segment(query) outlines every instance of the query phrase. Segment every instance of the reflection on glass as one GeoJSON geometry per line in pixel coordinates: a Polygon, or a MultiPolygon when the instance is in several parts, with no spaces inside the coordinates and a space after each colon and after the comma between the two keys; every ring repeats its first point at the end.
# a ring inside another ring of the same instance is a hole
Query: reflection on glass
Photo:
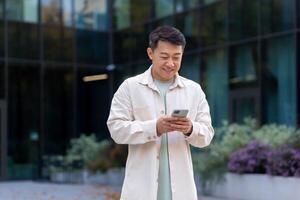
{"type": "Polygon", "coordinates": [[[77,30],[76,33],[76,42],[77,56],[77,60],[79,63],[92,64],[101,64],[106,65],[107,63],[108,57],[108,53],[107,48],[108,50],[107,41],[107,33],[90,31],[86,30],[77,30]]]}
{"type": "Polygon", "coordinates": [[[5,94],[4,90],[5,86],[5,80],[4,76],[5,74],[4,67],[4,63],[2,62],[0,62],[0,99],[4,98],[5,94]]]}
{"type": "Polygon", "coordinates": [[[110,99],[109,95],[105,95],[102,93],[106,91],[106,94],[110,93],[109,84],[109,79],[99,81],[95,81],[88,83],[82,81],[84,76],[99,74],[101,74],[104,72],[100,70],[95,70],[84,67],[79,67],[77,71],[77,82],[76,86],[77,92],[77,104],[76,106],[78,109],[77,119],[78,135],[84,133],[89,134],[93,133],[98,137],[96,138],[102,139],[107,138],[109,134],[106,123],[107,119],[107,114],[98,114],[101,113],[109,113],[110,103],[110,99]],[[98,92],[102,90],[103,92],[98,92]]]}
{"type": "Polygon", "coordinates": [[[44,26],[43,28],[43,32],[44,46],[43,44],[44,50],[44,58],[47,60],[60,60],[61,52],[62,54],[61,47],[61,43],[62,45],[61,38],[61,31],[59,27],[44,26]]]}
{"type": "Polygon", "coordinates": [[[289,36],[276,39],[272,39],[265,42],[264,51],[265,56],[264,56],[262,73],[263,83],[264,107],[264,118],[267,123],[274,123],[285,124],[295,126],[296,124],[296,80],[295,47],[295,42],[293,36],[289,36]]]}
{"type": "Polygon", "coordinates": [[[6,9],[7,19],[10,20],[20,21],[27,22],[33,22],[33,23],[38,21],[38,0],[8,0],[10,1],[6,1],[6,9]]]}
{"type": "Polygon", "coordinates": [[[198,17],[198,12],[194,12],[192,11],[183,14],[179,16],[177,16],[176,21],[176,27],[182,31],[186,38],[186,43],[187,41],[186,48],[186,49],[190,49],[198,47],[199,24],[198,17]]]}
{"type": "Polygon", "coordinates": [[[57,154],[61,154],[65,151],[68,144],[72,136],[73,130],[72,126],[74,118],[73,103],[74,96],[73,93],[73,88],[74,78],[71,67],[67,69],[62,69],[62,68],[46,66],[45,69],[45,74],[44,78],[45,82],[44,89],[44,99],[43,103],[44,113],[44,123],[45,127],[44,136],[45,145],[44,148],[45,154],[50,155],[57,154]]]}
{"type": "Polygon", "coordinates": [[[155,0],[155,11],[156,17],[163,17],[169,15],[173,13],[174,3],[173,5],[173,0],[155,0]]]}
{"type": "Polygon", "coordinates": [[[63,16],[64,26],[71,27],[72,25],[72,1],[70,0],[63,0],[63,16]]]}
{"type": "Polygon", "coordinates": [[[131,24],[141,24],[146,21],[150,19],[150,1],[148,0],[131,0],[130,3],[130,9],[131,13],[130,14],[131,24]]]}
{"type": "Polygon", "coordinates": [[[60,24],[61,22],[60,5],[60,0],[42,0],[42,22],[48,24],[60,24]]]}
{"type": "Polygon", "coordinates": [[[2,21],[4,20],[0,21],[0,56],[3,57],[4,57],[4,21],[2,21]]]}
{"type": "Polygon", "coordinates": [[[294,23],[293,19],[294,15],[294,0],[263,0],[261,4],[261,8],[262,32],[265,33],[270,33],[280,31],[288,30],[293,28],[293,23],[294,23]]]}
{"type": "Polygon", "coordinates": [[[210,105],[212,120],[215,126],[221,126],[223,120],[228,119],[228,109],[227,111],[228,105],[228,67],[227,54],[225,50],[218,50],[216,51],[210,51],[206,53],[201,57],[203,66],[202,65],[203,71],[203,80],[201,81],[205,90],[206,96],[207,94],[207,99],[210,105]]]}
{"type": "Polygon", "coordinates": [[[25,23],[19,22],[9,22],[7,27],[8,31],[8,55],[9,57],[18,58],[24,58],[35,59],[39,58],[39,50],[38,29],[38,25],[36,24],[25,23]]]}
{"type": "Polygon", "coordinates": [[[260,1],[246,0],[230,0],[229,3],[229,38],[232,40],[242,39],[250,37],[256,36],[258,31],[258,25],[257,21],[258,13],[258,2],[260,1]]]}
{"type": "Polygon", "coordinates": [[[11,85],[9,94],[8,103],[9,122],[8,131],[8,179],[32,179],[37,178],[38,173],[37,166],[38,168],[40,125],[40,83],[39,79],[40,70],[39,66],[32,66],[28,65],[24,66],[16,66],[11,64],[9,67],[9,85],[11,85]]]}
{"type": "Polygon", "coordinates": [[[195,82],[200,83],[200,65],[199,58],[198,54],[195,54],[191,55],[183,56],[182,60],[182,64],[180,70],[180,75],[181,75],[195,81],[195,82]]]}
{"type": "Polygon", "coordinates": [[[246,97],[244,98],[239,98],[234,100],[233,103],[233,121],[239,123],[243,123],[244,119],[249,117],[251,118],[255,118],[255,99],[250,97],[246,97]]]}
{"type": "Polygon", "coordinates": [[[257,79],[257,73],[258,65],[257,67],[258,61],[258,55],[257,48],[256,44],[253,44],[249,45],[245,45],[233,48],[231,52],[231,60],[230,79],[230,83],[233,84],[252,82],[255,82],[257,79]]]}
{"type": "Polygon", "coordinates": [[[199,1],[197,0],[188,0],[190,1],[182,0],[176,0],[175,3],[176,3],[175,6],[176,11],[179,12],[192,8],[196,7],[198,5],[199,1]]]}
{"type": "Polygon", "coordinates": [[[118,30],[130,26],[130,1],[128,0],[115,0],[114,3],[114,18],[115,28],[118,30]]]}
{"type": "Polygon", "coordinates": [[[222,3],[215,4],[208,7],[201,12],[201,18],[200,16],[201,21],[200,32],[201,44],[202,46],[206,46],[223,42],[225,42],[226,38],[226,6],[226,2],[222,2],[222,3]]]}
{"type": "Polygon", "coordinates": [[[97,30],[107,30],[107,0],[76,0],[75,2],[74,0],[75,6],[75,19],[76,27],[79,28],[97,30]]]}
{"type": "Polygon", "coordinates": [[[203,0],[203,4],[206,5],[219,1],[220,0],[203,0]]]}
{"type": "MultiPolygon", "coordinates": [[[[130,43],[134,46],[130,47],[132,51],[133,57],[135,60],[140,59],[145,59],[149,58],[147,56],[146,50],[148,46],[148,35],[147,26],[146,26],[140,25],[142,26],[136,26],[132,29],[131,34],[132,43],[130,43]]],[[[127,51],[126,47],[123,51],[127,51]]]]}
{"type": "Polygon", "coordinates": [[[3,1],[5,0],[0,0],[0,18],[3,18],[3,6],[4,2],[3,1]]]}

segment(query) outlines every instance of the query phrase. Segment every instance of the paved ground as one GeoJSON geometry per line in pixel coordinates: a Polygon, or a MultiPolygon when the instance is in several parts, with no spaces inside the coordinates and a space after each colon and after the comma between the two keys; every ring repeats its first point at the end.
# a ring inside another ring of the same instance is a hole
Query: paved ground
{"type": "MultiPolygon", "coordinates": [[[[0,182],[0,200],[119,200],[119,194],[120,188],[113,188],[108,186],[94,185],[87,185],[65,184],[59,184],[39,182],[25,181],[20,181],[16,182],[0,182]]],[[[208,197],[200,197],[199,200],[222,200],[208,197]]]]}

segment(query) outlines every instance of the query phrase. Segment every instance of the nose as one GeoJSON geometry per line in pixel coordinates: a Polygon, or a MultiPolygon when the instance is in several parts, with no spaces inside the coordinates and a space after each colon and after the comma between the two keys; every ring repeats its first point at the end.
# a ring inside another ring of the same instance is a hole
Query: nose
{"type": "Polygon", "coordinates": [[[167,63],[166,63],[168,67],[174,67],[175,65],[173,60],[171,59],[173,58],[169,58],[167,61],[167,63]]]}

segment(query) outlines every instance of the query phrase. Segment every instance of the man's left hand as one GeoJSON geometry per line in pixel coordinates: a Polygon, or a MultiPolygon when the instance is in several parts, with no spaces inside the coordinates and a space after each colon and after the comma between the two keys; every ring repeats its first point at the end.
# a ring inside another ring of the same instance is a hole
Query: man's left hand
{"type": "Polygon", "coordinates": [[[190,119],[185,117],[183,118],[175,117],[171,117],[173,118],[172,120],[171,127],[175,129],[177,131],[179,131],[186,135],[190,135],[192,131],[192,127],[193,127],[192,123],[190,119]]]}

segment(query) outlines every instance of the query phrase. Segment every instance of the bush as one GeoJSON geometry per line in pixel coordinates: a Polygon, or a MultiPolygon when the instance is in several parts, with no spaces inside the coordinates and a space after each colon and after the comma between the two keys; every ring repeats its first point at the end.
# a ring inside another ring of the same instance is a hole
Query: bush
{"type": "MultiPolygon", "coordinates": [[[[267,173],[266,165],[271,165],[269,160],[266,157],[266,153],[271,156],[270,151],[271,151],[275,154],[272,149],[283,148],[284,145],[289,145],[299,152],[300,150],[300,130],[297,131],[293,128],[283,125],[270,124],[262,126],[261,128],[257,127],[255,120],[246,117],[243,124],[239,124],[235,123],[231,124],[224,122],[222,127],[215,129],[215,136],[210,146],[202,149],[193,149],[193,159],[195,172],[199,174],[201,179],[202,184],[206,184],[210,181],[221,178],[226,171],[230,171],[240,173],[267,173]],[[254,139],[257,142],[253,142],[254,139]]],[[[293,165],[289,164],[289,167],[297,169],[298,158],[294,152],[289,150],[289,151],[280,155],[278,151],[276,154],[278,158],[283,156],[284,158],[279,159],[287,161],[287,157],[292,160],[293,165]]],[[[276,155],[272,164],[275,168],[272,174],[283,174],[278,170],[279,161],[275,163],[276,155]]],[[[283,167],[283,163],[279,166],[283,167]]],[[[269,172],[272,168],[268,168],[269,172]]],[[[296,177],[296,172],[293,173],[296,177]]]]}
{"type": "Polygon", "coordinates": [[[278,147],[287,143],[288,141],[292,136],[295,132],[295,129],[287,126],[285,125],[269,124],[271,125],[265,125],[263,126],[259,129],[254,131],[252,135],[253,135],[253,138],[262,142],[272,147],[278,147]]]}
{"type": "Polygon", "coordinates": [[[295,176],[300,177],[300,153],[297,149],[290,147],[286,146],[282,146],[282,147],[278,149],[274,149],[274,150],[270,152],[268,162],[266,166],[267,172],[267,173],[271,175],[288,176],[295,176]]]}
{"type": "Polygon", "coordinates": [[[117,167],[122,167],[125,165],[127,154],[127,145],[119,145],[114,143],[110,140],[103,140],[99,142],[94,134],[88,135],[82,134],[79,138],[75,138],[71,139],[70,143],[70,147],[67,151],[66,155],[52,156],[48,160],[49,164],[48,169],[49,172],[66,171],[71,171],[75,170],[88,169],[92,171],[105,171],[110,168],[117,167]]]}
{"type": "Polygon", "coordinates": [[[224,120],[222,128],[215,129],[215,136],[210,146],[200,150],[196,150],[196,151],[193,155],[193,159],[195,171],[200,175],[203,185],[208,180],[218,178],[228,170],[226,168],[230,154],[236,150],[246,145],[250,141],[251,137],[250,136],[252,131],[256,128],[256,124],[255,120],[248,118],[244,120],[244,124],[236,124],[238,123],[229,124],[224,120]]]}
{"type": "Polygon", "coordinates": [[[229,171],[237,173],[258,173],[262,174],[267,172],[266,171],[267,160],[270,149],[268,146],[256,140],[253,140],[244,147],[231,154],[229,160],[227,167],[228,166],[229,171]]]}

